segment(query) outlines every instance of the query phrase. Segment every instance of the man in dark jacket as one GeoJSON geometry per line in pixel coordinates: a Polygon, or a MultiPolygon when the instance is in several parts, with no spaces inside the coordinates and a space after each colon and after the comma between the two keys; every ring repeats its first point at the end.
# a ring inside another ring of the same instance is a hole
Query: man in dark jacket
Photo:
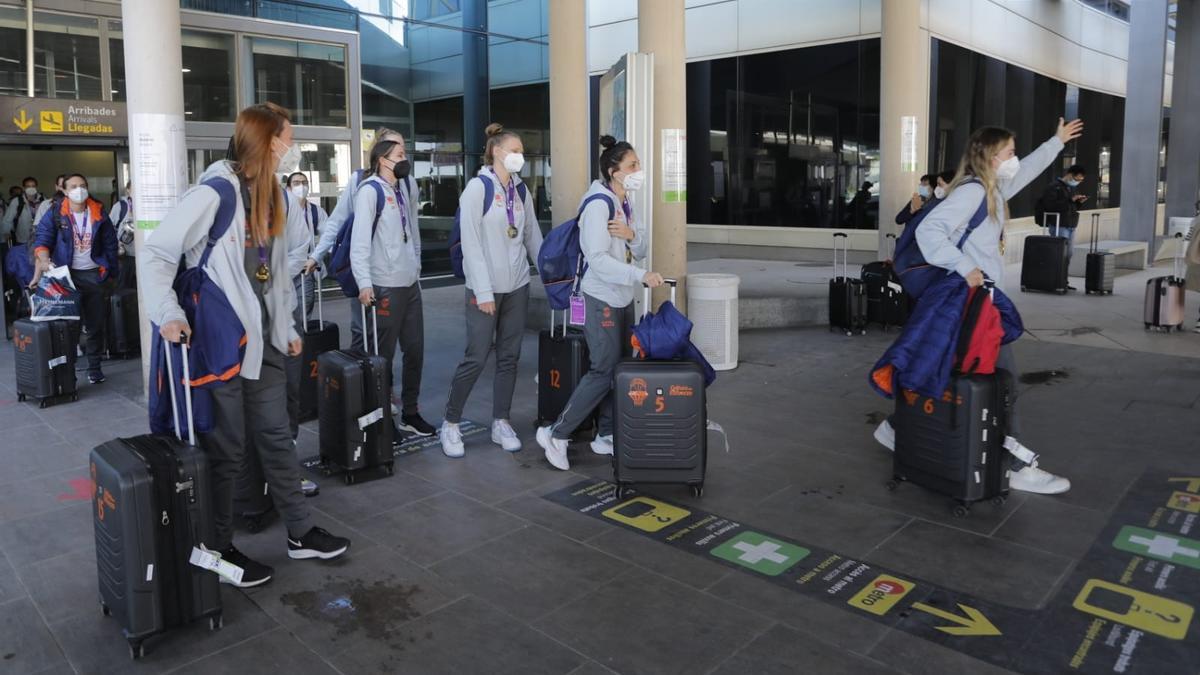
{"type": "Polygon", "coordinates": [[[88,361],[88,378],[93,385],[105,380],[101,368],[101,357],[104,341],[105,317],[105,293],[108,280],[119,274],[118,243],[115,231],[100,202],[89,196],[86,177],[74,173],[65,179],[65,198],[58,209],[48,211],[38,223],[34,240],[36,263],[34,283],[53,266],[68,265],[73,283],[80,292],[83,324],[86,331],[86,353],[88,361]]]}
{"type": "MultiPolygon", "coordinates": [[[[1071,165],[1063,176],[1055,179],[1045,190],[1037,202],[1035,209],[1035,218],[1040,226],[1054,228],[1054,218],[1046,218],[1047,212],[1060,214],[1060,228],[1058,235],[1067,240],[1067,253],[1068,267],[1073,253],[1075,233],[1079,218],[1079,209],[1088,198],[1084,195],[1077,194],[1077,189],[1085,178],[1087,171],[1082,165],[1071,165]]],[[[1056,234],[1052,228],[1050,234],[1056,234]]]]}

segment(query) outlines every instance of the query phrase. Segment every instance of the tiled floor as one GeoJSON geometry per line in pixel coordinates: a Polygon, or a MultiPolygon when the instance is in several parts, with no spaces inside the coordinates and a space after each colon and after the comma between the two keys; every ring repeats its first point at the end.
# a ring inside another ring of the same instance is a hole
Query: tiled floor
{"type": "MultiPolygon", "coordinates": [[[[0,673],[186,672],[191,673],[755,673],[994,672],[992,666],[730,569],[550,503],[541,496],[585,477],[610,477],[608,463],[581,446],[572,452],[573,473],[551,470],[532,441],[536,335],[525,342],[513,423],[527,440],[524,451],[510,456],[478,437],[460,461],[431,450],[398,459],[396,476],[349,487],[319,476],[323,493],[310,502],[323,526],[353,538],[351,554],[332,564],[287,561],[280,524],[254,535],[238,535],[241,548],[278,568],[272,584],[246,593],[224,588],[225,628],[215,634],[198,625],[153,640],[143,663],[130,662],[117,624],[98,611],[90,510],[78,491],[92,444],[144,430],[138,362],[111,362],[104,386],[83,385],[79,402],[45,410],[14,402],[11,353],[0,348],[0,673]]],[[[867,389],[866,370],[889,342],[882,333],[851,339],[817,329],[742,333],[740,369],[722,375],[710,392],[710,416],[728,429],[731,450],[712,444],[705,497],[697,501],[683,489],[650,489],[661,496],[1017,608],[1036,608],[1048,600],[1103,526],[1112,507],[1144,467],[1154,465],[1195,472],[1200,423],[1200,359],[1024,338],[1017,349],[1023,372],[1062,370],[1067,376],[1022,388],[1026,443],[1042,454],[1044,467],[1071,476],[1074,490],[1062,497],[1015,495],[1004,509],[980,508],[967,519],[952,518],[943,500],[918,489],[883,490],[891,462],[869,433],[890,405],[867,389]]],[[[461,289],[426,291],[427,355],[423,400],[426,417],[438,422],[448,382],[462,349],[461,289]]],[[[484,374],[467,409],[467,418],[488,422],[491,374],[484,374]]],[[[1172,336],[1172,351],[1200,356],[1200,336],[1172,336]]],[[[302,456],[316,454],[315,425],[308,424],[299,442],[302,456]]],[[[342,303],[329,303],[327,316],[345,315],[342,303]]]]}

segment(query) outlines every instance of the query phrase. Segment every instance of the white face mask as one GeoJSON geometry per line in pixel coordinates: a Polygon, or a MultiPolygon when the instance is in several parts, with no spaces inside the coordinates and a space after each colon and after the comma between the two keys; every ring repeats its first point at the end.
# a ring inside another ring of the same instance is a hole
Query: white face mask
{"type": "Polygon", "coordinates": [[[1020,168],[1020,160],[1015,156],[1003,161],[997,168],[996,171],[997,178],[1005,181],[1010,180],[1016,176],[1020,168]]]}
{"type": "Polygon", "coordinates": [[[1072,179],[1067,179],[1065,182],[1069,187],[1074,188],[1080,186],[1080,181],[1072,179]]]}
{"type": "Polygon", "coordinates": [[[88,199],[89,193],[87,188],[81,186],[72,189],[67,193],[68,199],[75,204],[82,204],[88,199]]]}
{"type": "Polygon", "coordinates": [[[309,186],[304,184],[300,184],[296,185],[292,185],[290,189],[292,193],[298,200],[305,200],[309,193],[309,186]]]}
{"type": "Polygon", "coordinates": [[[288,148],[279,161],[277,166],[276,173],[293,173],[298,169],[301,155],[298,145],[292,143],[288,148]]]}
{"type": "Polygon", "coordinates": [[[926,199],[930,199],[931,191],[928,185],[922,185],[918,187],[918,194],[921,198],[926,199]]]}
{"type": "Polygon", "coordinates": [[[627,175],[626,175],[622,182],[623,186],[627,192],[635,192],[641,189],[644,184],[645,178],[645,172],[641,170],[627,175]]]}
{"type": "Polygon", "coordinates": [[[38,189],[35,187],[25,187],[24,192],[25,196],[31,199],[36,197],[38,193],[38,189]]]}
{"type": "Polygon", "coordinates": [[[510,173],[519,173],[522,169],[525,163],[523,153],[511,152],[504,157],[502,162],[504,169],[510,173]]]}
{"type": "Polygon", "coordinates": [[[940,200],[945,198],[945,188],[939,186],[934,189],[934,197],[940,200]]]}

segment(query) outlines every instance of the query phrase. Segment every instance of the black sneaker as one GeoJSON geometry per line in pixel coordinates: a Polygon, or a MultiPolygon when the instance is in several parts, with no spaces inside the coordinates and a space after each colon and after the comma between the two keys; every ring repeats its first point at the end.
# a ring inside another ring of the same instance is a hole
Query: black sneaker
{"type": "Polygon", "coordinates": [[[98,384],[103,383],[106,379],[102,371],[90,371],[88,374],[88,379],[91,384],[98,384]]]}
{"type": "Polygon", "coordinates": [[[1068,284],[1067,289],[1069,291],[1076,291],[1079,290],[1075,287],[1068,284]]]}
{"type": "Polygon", "coordinates": [[[400,423],[396,425],[398,430],[403,431],[423,437],[428,437],[432,436],[436,433],[436,429],[421,417],[418,412],[413,414],[404,414],[401,418],[400,423]]]}
{"type": "Polygon", "coordinates": [[[350,541],[342,537],[337,537],[320,527],[312,527],[299,541],[288,536],[288,556],[293,559],[303,559],[318,558],[324,560],[337,558],[347,551],[350,545],[350,541]]]}
{"type": "Polygon", "coordinates": [[[221,559],[243,569],[243,575],[240,582],[235,582],[223,576],[220,577],[220,582],[232,585],[241,588],[249,588],[263,585],[271,580],[274,570],[269,566],[257,562],[251,559],[237,549],[232,547],[220,552],[221,559]]]}

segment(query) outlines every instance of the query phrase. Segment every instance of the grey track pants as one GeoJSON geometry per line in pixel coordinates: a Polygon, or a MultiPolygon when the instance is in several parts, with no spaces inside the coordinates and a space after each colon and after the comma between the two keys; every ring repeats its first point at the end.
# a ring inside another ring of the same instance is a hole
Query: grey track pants
{"type": "Polygon", "coordinates": [[[245,446],[250,442],[257,449],[263,472],[275,505],[282,515],[290,537],[302,537],[313,525],[309,509],[300,488],[299,462],[293,450],[286,408],[285,356],[268,344],[264,349],[261,372],[258,381],[237,377],[212,390],[214,430],[201,437],[201,445],[209,459],[211,469],[215,536],[213,547],[220,551],[232,545],[233,508],[236,479],[242,467],[245,446]],[[253,437],[247,438],[248,428],[253,437]]]}
{"type": "Polygon", "coordinates": [[[398,343],[403,355],[401,379],[401,393],[402,415],[417,414],[423,366],[424,339],[422,297],[419,282],[411,286],[390,288],[375,286],[375,292],[379,334],[379,353],[393,364],[398,343]]]}
{"type": "Polygon", "coordinates": [[[580,381],[559,418],[552,427],[552,437],[568,440],[577,428],[587,420],[599,405],[598,436],[608,436],[613,433],[612,399],[612,386],[615,367],[622,357],[630,353],[629,337],[634,321],[634,303],[622,308],[612,307],[603,302],[585,294],[586,314],[584,333],[590,356],[590,370],[580,381]]]}
{"type": "Polygon", "coordinates": [[[466,327],[467,341],[464,359],[458,366],[453,378],[445,414],[445,421],[458,424],[468,397],[484,367],[494,343],[496,355],[496,368],[493,389],[493,419],[509,419],[512,399],[516,384],[517,371],[529,299],[529,285],[507,293],[494,294],[495,314],[489,315],[479,309],[473,292],[466,288],[466,327]]]}

